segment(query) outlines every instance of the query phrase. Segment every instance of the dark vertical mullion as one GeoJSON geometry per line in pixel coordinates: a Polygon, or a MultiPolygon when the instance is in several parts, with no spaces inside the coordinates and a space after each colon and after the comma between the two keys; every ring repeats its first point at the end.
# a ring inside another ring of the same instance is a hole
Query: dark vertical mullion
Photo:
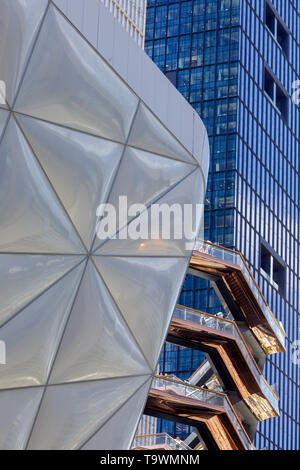
{"type": "Polygon", "coordinates": [[[165,43],[164,58],[164,64],[163,69],[165,73],[167,70],[167,66],[166,68],[167,62],[167,51],[168,33],[168,24],[169,20],[168,17],[169,13],[169,9],[170,5],[168,4],[166,4],[166,20],[165,35],[164,39],[165,43]]]}

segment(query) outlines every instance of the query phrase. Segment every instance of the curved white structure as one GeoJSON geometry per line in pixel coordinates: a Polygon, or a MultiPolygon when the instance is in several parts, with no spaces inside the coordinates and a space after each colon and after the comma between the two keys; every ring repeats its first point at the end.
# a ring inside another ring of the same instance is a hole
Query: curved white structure
{"type": "MultiPolygon", "coordinates": [[[[99,240],[95,235],[97,205],[108,201],[118,209],[120,195],[128,197],[128,204],[145,204],[148,217],[153,203],[197,204],[203,202],[209,159],[208,140],[202,121],[130,37],[108,53],[111,37],[124,37],[126,33],[101,2],[94,3],[97,13],[88,10],[92,2],[83,3],[84,20],[77,22],[70,6],[68,11],[63,10],[66,1],[28,0],[2,0],[0,4],[0,78],[6,85],[6,103],[0,105],[0,339],[6,347],[6,364],[0,364],[0,449],[96,449],[129,448],[145,403],[152,378],[192,252],[186,249],[185,240],[99,240]],[[127,68],[121,72],[125,52],[127,68]],[[107,30],[107,37],[100,35],[107,30]]],[[[116,230],[122,229],[125,220],[119,220],[116,230]]],[[[199,214],[194,228],[196,235],[200,222],[199,214]]]]}

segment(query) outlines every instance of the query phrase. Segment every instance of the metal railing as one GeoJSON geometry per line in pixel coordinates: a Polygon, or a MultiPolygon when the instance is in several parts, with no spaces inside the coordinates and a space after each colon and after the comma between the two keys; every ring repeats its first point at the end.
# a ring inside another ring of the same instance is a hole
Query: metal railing
{"type": "Polygon", "coordinates": [[[243,274],[254,294],[265,316],[281,345],[284,347],[286,334],[283,328],[279,323],[270,309],[261,291],[247,265],[242,255],[238,252],[214,244],[210,242],[204,241],[197,239],[195,245],[194,251],[197,251],[237,265],[242,270],[243,274]]]}
{"type": "Polygon", "coordinates": [[[219,381],[211,367],[210,362],[206,359],[200,366],[189,378],[187,382],[193,385],[197,385],[201,379],[202,379],[205,374],[210,373],[209,378],[199,386],[210,389],[215,390],[220,392],[224,392],[224,390],[219,382],[219,381]]]}
{"type": "Polygon", "coordinates": [[[182,441],[173,438],[166,433],[157,434],[138,436],[135,437],[132,445],[132,449],[139,447],[144,448],[154,449],[158,447],[162,447],[167,450],[193,450],[189,446],[182,441]]]}
{"type": "Polygon", "coordinates": [[[177,305],[174,312],[173,317],[188,321],[214,329],[220,332],[226,332],[232,334],[237,342],[242,352],[244,357],[265,397],[270,403],[274,410],[279,414],[278,401],[278,397],[262,375],[254,358],[249,350],[247,345],[237,326],[233,321],[229,320],[185,307],[177,305]]]}
{"type": "MultiPolygon", "coordinates": [[[[210,371],[211,371],[211,375],[213,375],[213,372],[209,361],[206,359],[199,367],[199,368],[195,370],[191,376],[190,375],[189,381],[194,380],[198,382],[204,375],[210,371]]],[[[180,306],[176,306],[179,308],[180,308],[180,306]]]]}
{"type": "Polygon", "coordinates": [[[238,418],[227,397],[225,394],[219,392],[213,391],[182,382],[178,380],[175,380],[160,376],[155,376],[152,382],[151,388],[192,399],[200,401],[212,406],[216,405],[224,408],[235,429],[244,445],[247,450],[253,450],[254,447],[250,439],[238,418]]]}

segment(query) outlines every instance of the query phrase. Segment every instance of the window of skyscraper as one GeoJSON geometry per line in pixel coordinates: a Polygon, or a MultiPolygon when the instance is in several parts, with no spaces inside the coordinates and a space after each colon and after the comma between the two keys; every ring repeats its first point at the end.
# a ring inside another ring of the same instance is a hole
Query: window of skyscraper
{"type": "Polygon", "coordinates": [[[274,88],[274,81],[270,74],[266,69],[265,71],[265,86],[264,84],[265,91],[271,99],[273,102],[274,98],[275,91],[274,88]]]}
{"type": "Polygon", "coordinates": [[[272,6],[266,1],[265,14],[265,21],[266,25],[273,36],[282,49],[284,53],[288,56],[289,52],[289,34],[285,27],[283,23],[275,13],[272,6]]]}
{"type": "Polygon", "coordinates": [[[274,36],[275,32],[275,26],[276,18],[274,13],[270,5],[266,2],[266,7],[265,18],[266,24],[269,29],[272,33],[274,36]]]}
{"type": "Polygon", "coordinates": [[[264,86],[264,90],[284,119],[287,120],[288,114],[288,98],[282,87],[277,83],[266,67],[265,69],[264,86]]]}
{"type": "Polygon", "coordinates": [[[285,284],[286,280],[284,263],[272,254],[270,249],[262,242],[261,245],[260,257],[261,273],[275,288],[283,297],[285,294],[285,284]]]}
{"type": "MultiPolygon", "coordinates": [[[[164,72],[176,71],[177,77],[176,86],[203,120],[209,135],[211,159],[205,199],[204,233],[202,238],[241,252],[248,263],[261,290],[275,315],[283,324],[289,338],[287,349],[299,338],[300,315],[299,260],[299,130],[299,108],[290,98],[293,82],[299,79],[299,44],[300,16],[299,1],[291,0],[148,0],[146,49],[150,56],[164,72]],[[161,28],[161,19],[155,12],[163,6],[167,8],[166,33],[161,28]],[[163,41],[166,49],[160,54],[154,54],[155,41],[163,41]],[[156,27],[163,35],[155,36],[156,27]]],[[[270,384],[278,383],[281,417],[259,423],[254,444],[259,448],[278,449],[299,448],[300,437],[299,415],[299,369],[287,359],[292,355],[273,354],[266,360],[265,370],[270,384]]],[[[178,303],[213,315],[223,309],[209,284],[199,284],[199,278],[188,275],[178,303]]],[[[172,369],[161,366],[163,372],[172,370],[176,376],[188,378],[200,365],[201,356],[190,360],[188,350],[174,353],[172,369]],[[179,360],[180,354],[187,356],[187,364],[179,360]]],[[[165,346],[161,361],[167,354],[169,346],[165,346]]]]}

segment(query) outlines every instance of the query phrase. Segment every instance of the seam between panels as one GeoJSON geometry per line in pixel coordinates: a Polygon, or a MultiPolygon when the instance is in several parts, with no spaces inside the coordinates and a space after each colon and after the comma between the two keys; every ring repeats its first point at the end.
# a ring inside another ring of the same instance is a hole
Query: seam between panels
{"type": "MultiPolygon", "coordinates": [[[[97,41],[96,43],[98,48],[99,40],[99,33],[100,17],[100,6],[98,6],[98,11],[97,26],[97,41]]],[[[92,45],[89,41],[87,42],[92,45]]]]}
{"type": "Polygon", "coordinates": [[[102,423],[100,427],[96,429],[96,431],[91,434],[91,436],[79,446],[77,450],[81,450],[83,446],[85,446],[110,420],[110,419],[118,413],[127,403],[146,383],[150,378],[151,377],[153,377],[153,374],[149,374],[147,379],[127,398],[108,418],[102,423]]]}
{"type": "MultiPolygon", "coordinates": [[[[149,210],[152,205],[158,202],[181,183],[195,172],[197,171],[198,167],[197,167],[195,168],[194,168],[186,175],[180,180],[175,183],[171,187],[167,188],[164,192],[149,202],[144,211],[134,217],[126,224],[126,223],[113,234],[113,236],[117,235],[120,231],[127,227],[142,214],[143,214],[149,210]]],[[[96,255],[96,251],[97,251],[110,241],[113,240],[112,237],[110,238],[105,240],[101,242],[99,246],[94,249],[92,253],[94,255],[96,255]]]]}
{"type": "MultiPolygon", "coordinates": [[[[68,126],[65,124],[54,122],[41,117],[28,114],[18,111],[14,110],[13,112],[16,117],[20,116],[23,117],[28,118],[39,121],[46,124],[75,132],[96,138],[101,139],[106,141],[124,146],[126,143],[104,136],[100,135],[84,130],[68,126]]],[[[127,147],[145,152],[146,153],[150,153],[159,157],[169,159],[176,162],[183,163],[192,167],[197,167],[201,168],[199,162],[196,163],[190,162],[166,155],[152,150],[148,150],[144,148],[135,145],[127,144],[127,147]]],[[[6,111],[11,111],[8,108],[6,111]]],[[[5,111],[5,109],[0,108],[5,111]]]]}
{"type": "MultiPolygon", "coordinates": [[[[78,381],[79,380],[73,381],[52,383],[48,383],[47,388],[52,388],[62,386],[74,385],[92,383],[109,380],[120,379],[126,379],[132,377],[141,377],[145,376],[149,377],[151,374],[150,372],[146,374],[135,374],[123,376],[104,377],[102,378],[82,380],[78,381]]],[[[15,387],[7,388],[0,389],[0,397],[2,392],[14,391],[19,390],[36,389],[40,388],[42,389],[46,386],[42,384],[37,384],[39,385],[31,385],[19,387],[15,387]]]]}
{"type": "Polygon", "coordinates": [[[145,361],[146,365],[148,365],[150,372],[153,372],[153,369],[145,355],[141,347],[132,331],[122,313],[120,308],[115,299],[112,293],[98,269],[91,256],[91,261],[106,289],[112,301],[120,315],[129,332],[135,343],[137,347],[145,361]]]}
{"type": "MultiPolygon", "coordinates": [[[[195,149],[194,151],[195,134],[195,110],[193,107],[193,134],[192,149],[192,154],[194,157],[194,153],[195,149]]],[[[200,117],[199,114],[198,116],[200,117]]]]}
{"type": "MultiPolygon", "coordinates": [[[[193,162],[188,162],[192,165],[196,166],[200,165],[194,154],[189,151],[172,132],[161,120],[144,101],[141,99],[142,104],[143,104],[147,109],[155,118],[160,124],[170,135],[176,142],[189,156],[193,162]]],[[[191,106],[189,102],[185,100],[188,105],[191,106]]],[[[175,89],[178,91],[176,88],[175,89]]]]}
{"type": "MultiPolygon", "coordinates": [[[[12,115],[12,112],[10,108],[6,110],[8,114],[7,119],[3,128],[3,130],[0,137],[0,146],[1,146],[5,133],[12,115]]],[[[1,110],[2,112],[2,109],[1,110]]]]}
{"type": "Polygon", "coordinates": [[[192,255],[192,251],[190,256],[186,257],[187,262],[185,271],[182,278],[179,291],[178,290],[178,295],[176,299],[174,307],[172,311],[172,315],[170,316],[170,320],[166,329],[166,333],[164,337],[158,358],[155,368],[156,371],[157,369],[162,351],[163,348],[167,338],[168,332],[176,306],[178,304],[178,300],[181,294],[182,286],[183,284],[188,271],[191,257],[192,255]]]}
{"type": "Polygon", "coordinates": [[[97,258],[129,258],[148,259],[152,258],[159,259],[183,259],[187,258],[187,256],[182,254],[183,255],[177,255],[173,254],[167,255],[163,255],[155,254],[157,255],[147,254],[96,254],[94,253],[90,256],[97,258]]]}
{"type": "MultiPolygon", "coordinates": [[[[190,261],[192,254],[192,250],[190,256],[185,257],[186,261],[186,268],[183,274],[182,279],[180,284],[180,288],[178,292],[178,295],[176,299],[174,307],[171,314],[169,323],[168,323],[162,344],[159,354],[158,359],[156,363],[154,371],[155,369],[156,371],[160,360],[160,358],[168,333],[168,332],[176,306],[178,303],[179,296],[181,295],[182,286],[183,284],[189,268],[190,261]]],[[[182,259],[184,258],[180,258],[178,259],[182,259]]]]}
{"type": "MultiPolygon", "coordinates": [[[[132,438],[129,446],[131,450],[131,447],[134,440],[138,426],[142,416],[144,413],[145,407],[148,399],[149,393],[150,390],[152,385],[153,379],[154,378],[153,375],[150,381],[146,396],[145,395],[144,405],[142,408],[140,414],[139,412],[139,417],[137,421],[137,423],[134,429],[133,437],[132,438]]],[[[146,383],[145,381],[144,386],[146,383]]]]}
{"type": "MultiPolygon", "coordinates": [[[[192,249],[191,252],[189,256],[185,257],[187,259],[187,263],[185,271],[181,281],[181,287],[178,294],[172,314],[170,318],[170,321],[166,330],[166,334],[162,343],[162,347],[161,347],[157,362],[154,370],[156,370],[159,363],[161,353],[165,343],[168,332],[169,327],[172,320],[173,315],[181,292],[183,283],[186,276],[188,272],[189,268],[190,261],[192,254],[192,249]]],[[[198,232],[201,223],[201,219],[199,222],[198,232]]],[[[196,241],[197,236],[196,234],[195,241],[196,241]]],[[[203,174],[202,172],[202,176],[204,180],[203,174]]],[[[204,192],[204,198],[205,196],[205,190],[204,192]]],[[[182,257],[178,259],[182,259],[184,257],[182,257]]]]}
{"type": "MultiPolygon", "coordinates": [[[[72,22],[68,16],[54,3],[50,0],[50,2],[52,5],[60,14],[72,27],[92,50],[96,51],[95,52],[103,61],[117,76],[126,86],[136,97],[151,113],[158,121],[164,128],[176,141],[187,153],[195,163],[191,163],[189,164],[199,165],[198,160],[194,156],[180,141],[167,127],[145,102],[142,99],[137,93],[118,72],[114,68],[112,65],[100,52],[85,36],[72,22]]],[[[99,25],[100,11],[99,9],[98,24],[97,39],[98,39],[99,29],[99,25]]],[[[194,111],[191,105],[190,105],[192,113],[194,111]]],[[[98,46],[98,40],[97,44],[98,46]]]]}
{"type": "MultiPolygon", "coordinates": [[[[40,297],[44,294],[68,275],[87,259],[87,255],[82,255],[82,259],[78,261],[75,265],[66,272],[53,282],[45,289],[40,292],[35,296],[27,303],[20,309],[15,312],[12,317],[8,318],[4,323],[0,325],[0,331],[5,326],[12,320],[14,319],[28,307],[40,297]]],[[[33,255],[31,253],[26,253],[25,255],[29,256],[33,255]]],[[[61,255],[62,257],[65,255],[61,255]]],[[[2,253],[5,254],[7,253],[2,253]]],[[[0,256],[1,258],[1,253],[0,256]]]]}
{"type": "MultiPolygon", "coordinates": [[[[127,137],[125,141],[125,143],[121,144],[124,146],[118,165],[116,168],[114,176],[110,186],[110,188],[107,194],[106,201],[107,204],[108,202],[110,197],[116,181],[123,160],[125,156],[130,135],[133,128],[134,124],[140,105],[140,101],[139,100],[134,114],[132,120],[127,137]]],[[[95,232],[90,248],[91,253],[95,242],[97,235],[95,232]]]]}
{"type": "Polygon", "coordinates": [[[36,256],[59,256],[63,257],[72,256],[80,256],[83,258],[87,256],[87,254],[85,253],[75,253],[77,252],[71,253],[65,253],[59,252],[61,253],[49,252],[51,253],[45,252],[32,252],[4,251],[0,251],[0,257],[4,255],[10,255],[21,256],[25,255],[36,256]]]}
{"type": "MultiPolygon", "coordinates": [[[[201,156],[203,156],[204,152],[205,141],[207,137],[208,143],[208,171],[209,173],[210,159],[210,149],[209,138],[205,127],[205,136],[204,134],[203,142],[201,148],[201,156]]],[[[206,182],[203,170],[202,165],[199,164],[199,169],[200,169],[203,181],[204,189],[205,187],[204,196],[204,202],[205,200],[205,196],[207,188],[207,182],[206,182]]]]}
{"type": "Polygon", "coordinates": [[[43,401],[48,385],[49,380],[59,351],[63,338],[69,322],[70,317],[72,313],[75,302],[84,276],[86,271],[87,263],[88,262],[86,259],[86,263],[80,280],[75,294],[71,308],[64,327],[63,331],[54,356],[48,374],[45,385],[42,387],[44,387],[41,399],[34,419],[33,422],[27,441],[26,440],[25,450],[27,449],[34,429],[37,420],[43,401]]]}
{"type": "MultiPolygon", "coordinates": [[[[135,437],[138,426],[141,419],[144,413],[144,412],[148,398],[151,387],[153,380],[154,376],[152,375],[147,392],[144,402],[144,404],[139,415],[136,425],[134,429],[133,435],[129,445],[129,449],[126,450],[130,450],[135,437]]],[[[145,381],[144,386],[146,383],[145,381]]]]}
{"type": "Polygon", "coordinates": [[[60,206],[63,210],[64,213],[72,226],[82,245],[86,252],[88,251],[88,250],[72,220],[71,217],[68,212],[61,200],[58,194],[48,176],[37,155],[34,150],[21,125],[18,121],[13,112],[12,114],[17,125],[32,153],[38,165],[49,184],[60,206]]]}
{"type": "Polygon", "coordinates": [[[19,82],[19,84],[15,94],[15,97],[12,103],[11,108],[13,110],[15,105],[22,86],[27,70],[33,54],[33,52],[37,43],[42,28],[47,14],[49,9],[50,4],[50,0],[48,0],[43,16],[37,31],[36,36],[33,42],[31,50],[26,63],[23,70],[23,73],[19,82]]]}
{"type": "Polygon", "coordinates": [[[6,103],[1,103],[0,106],[0,110],[4,110],[9,111],[10,109],[10,107],[7,101],[6,97],[3,97],[2,95],[2,100],[6,101],[4,102],[6,103]]]}

